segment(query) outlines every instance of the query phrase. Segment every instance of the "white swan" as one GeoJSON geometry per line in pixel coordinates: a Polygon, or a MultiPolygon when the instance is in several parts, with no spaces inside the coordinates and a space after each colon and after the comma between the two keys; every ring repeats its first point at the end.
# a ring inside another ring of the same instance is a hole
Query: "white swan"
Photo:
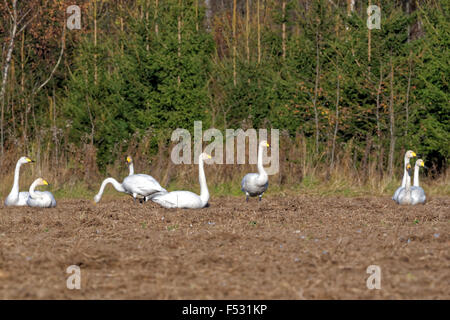
{"type": "Polygon", "coordinates": [[[423,160],[422,159],[418,159],[415,164],[413,185],[411,188],[411,203],[412,205],[419,204],[424,204],[426,201],[426,197],[425,192],[423,188],[419,186],[419,171],[420,167],[422,167],[426,168],[423,160]]]}
{"type": "Polygon", "coordinates": [[[48,185],[47,181],[41,178],[39,178],[34,181],[30,187],[29,192],[29,196],[27,200],[27,205],[31,207],[40,207],[45,208],[56,207],[56,201],[52,193],[48,191],[35,191],[36,186],[48,185]]]}
{"type": "Polygon", "coordinates": [[[268,186],[268,176],[266,172],[263,167],[262,155],[264,147],[270,147],[266,140],[259,143],[257,164],[258,168],[258,173],[250,173],[244,176],[241,183],[241,189],[246,195],[246,201],[248,201],[250,195],[252,197],[259,196],[259,201],[261,201],[263,194],[267,190],[268,186]]]}
{"type": "MultiPolygon", "coordinates": [[[[100,189],[98,194],[94,198],[94,200],[97,204],[101,198],[105,188],[108,183],[111,183],[117,191],[126,193],[132,195],[135,201],[138,196],[143,197],[146,201],[156,194],[163,193],[167,192],[153,177],[145,174],[134,174],[134,168],[132,167],[129,169],[131,174],[124,178],[123,182],[119,183],[116,179],[112,178],[108,178],[103,181],[100,189]]],[[[131,157],[127,157],[127,162],[129,166],[133,164],[131,157]]]]}
{"type": "Polygon", "coordinates": [[[22,164],[30,163],[35,162],[27,157],[21,157],[18,161],[16,165],[14,177],[14,182],[11,191],[5,200],[5,206],[25,206],[27,205],[26,201],[27,201],[29,194],[28,192],[19,192],[19,182],[20,168],[22,164]]]}
{"type": "Polygon", "coordinates": [[[206,179],[203,166],[203,161],[212,157],[204,153],[203,152],[199,157],[199,172],[200,192],[200,196],[194,193],[189,191],[174,191],[154,196],[151,200],[165,208],[177,208],[198,209],[207,206],[209,198],[209,192],[207,186],[206,179]]]}
{"type": "Polygon", "coordinates": [[[129,175],[133,175],[134,173],[134,167],[132,159],[130,156],[127,156],[126,160],[129,168],[129,175]]]}
{"type": "Polygon", "coordinates": [[[406,180],[405,187],[400,190],[397,197],[395,201],[399,204],[403,205],[407,204],[411,204],[412,200],[411,195],[411,165],[408,163],[406,167],[408,174],[406,178],[406,180]]]}
{"type": "Polygon", "coordinates": [[[409,150],[405,153],[404,160],[404,173],[401,186],[396,190],[392,198],[392,200],[397,201],[397,199],[398,195],[403,188],[405,188],[406,182],[406,180],[409,175],[406,168],[407,164],[409,164],[411,158],[416,157],[416,153],[414,151],[410,150],[409,150]]]}

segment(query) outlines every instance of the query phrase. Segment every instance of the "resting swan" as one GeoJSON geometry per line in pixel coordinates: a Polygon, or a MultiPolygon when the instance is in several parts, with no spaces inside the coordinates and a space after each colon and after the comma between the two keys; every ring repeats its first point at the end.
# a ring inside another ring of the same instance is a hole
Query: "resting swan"
{"type": "Polygon", "coordinates": [[[397,197],[395,201],[399,204],[403,205],[406,204],[412,204],[411,189],[411,166],[408,162],[406,169],[408,173],[406,180],[405,187],[400,190],[397,197]]]}
{"type": "Polygon", "coordinates": [[[212,157],[204,153],[203,152],[199,157],[199,172],[200,192],[200,196],[192,192],[188,191],[174,191],[154,196],[151,200],[165,208],[177,208],[198,209],[207,206],[209,198],[209,194],[207,186],[206,179],[203,166],[203,161],[212,157]]]}
{"type": "Polygon", "coordinates": [[[22,164],[30,163],[35,162],[27,157],[21,157],[18,161],[16,165],[14,177],[14,182],[11,191],[5,200],[5,206],[25,206],[27,205],[27,201],[29,194],[28,192],[19,192],[19,182],[20,168],[22,164]]]}
{"type": "MultiPolygon", "coordinates": [[[[130,169],[130,173],[127,177],[126,176],[121,184],[116,179],[112,178],[108,178],[103,181],[98,194],[94,198],[94,200],[97,204],[101,198],[105,188],[108,183],[111,183],[117,191],[126,193],[132,195],[135,201],[138,196],[142,196],[146,199],[160,192],[167,192],[154,178],[148,175],[144,174],[134,174],[134,170],[132,166],[130,169]]],[[[128,165],[132,165],[131,157],[127,157],[127,161],[128,165]]]]}
{"type": "Polygon", "coordinates": [[[270,147],[266,140],[259,143],[257,164],[258,168],[258,173],[250,173],[244,176],[241,183],[241,189],[246,195],[246,201],[248,202],[250,196],[252,197],[259,196],[259,201],[261,201],[263,194],[267,190],[268,186],[268,176],[266,172],[263,167],[262,155],[263,151],[263,147],[270,147]]]}
{"type": "Polygon", "coordinates": [[[422,167],[426,168],[422,159],[418,159],[415,164],[414,173],[414,182],[412,187],[411,188],[411,193],[412,203],[410,203],[414,205],[417,204],[424,204],[426,201],[426,197],[425,192],[423,188],[419,186],[419,171],[420,167],[422,167]]]}
{"type": "Polygon", "coordinates": [[[411,158],[416,157],[416,153],[414,151],[410,150],[409,150],[405,153],[404,160],[404,173],[401,186],[396,190],[392,198],[392,200],[397,201],[397,199],[398,195],[403,188],[405,188],[406,182],[406,180],[409,175],[406,168],[407,164],[409,164],[411,158]]]}
{"type": "Polygon", "coordinates": [[[29,192],[29,196],[27,200],[27,205],[31,207],[38,207],[45,208],[56,207],[56,201],[52,193],[48,191],[35,191],[36,186],[48,185],[47,181],[41,178],[39,178],[34,181],[30,187],[29,192]]]}

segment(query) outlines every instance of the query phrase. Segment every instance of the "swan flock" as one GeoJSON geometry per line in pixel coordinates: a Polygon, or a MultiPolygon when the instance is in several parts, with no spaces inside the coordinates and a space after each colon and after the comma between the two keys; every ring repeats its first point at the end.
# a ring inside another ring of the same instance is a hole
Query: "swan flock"
{"type": "MultiPolygon", "coordinates": [[[[126,159],[129,171],[128,175],[123,179],[122,183],[111,177],[104,179],[98,192],[94,197],[94,203],[100,202],[105,189],[110,183],[116,191],[130,195],[134,201],[146,202],[150,200],[165,208],[201,209],[208,206],[209,194],[204,168],[204,161],[212,158],[207,153],[200,153],[198,160],[198,167],[200,190],[200,195],[186,190],[168,191],[160,185],[158,181],[148,174],[135,173],[133,160],[129,155],[126,159]]],[[[4,202],[5,206],[25,206],[45,208],[51,208],[56,206],[56,199],[50,191],[36,191],[36,187],[50,185],[44,178],[37,178],[30,186],[28,191],[19,192],[19,179],[21,166],[35,162],[27,157],[21,157],[15,165],[13,185],[10,192],[4,202]]],[[[409,149],[404,156],[402,185],[397,188],[392,198],[397,204],[404,205],[426,204],[426,193],[419,183],[419,174],[420,168],[426,168],[424,161],[419,158],[415,163],[413,173],[410,160],[418,155],[413,151],[409,149]],[[413,184],[411,184],[411,176],[413,176],[413,184]]],[[[268,175],[263,166],[263,149],[269,147],[268,141],[261,141],[258,146],[257,165],[258,172],[245,174],[241,182],[241,190],[246,196],[247,203],[250,197],[258,197],[260,202],[268,187],[268,175]]]]}

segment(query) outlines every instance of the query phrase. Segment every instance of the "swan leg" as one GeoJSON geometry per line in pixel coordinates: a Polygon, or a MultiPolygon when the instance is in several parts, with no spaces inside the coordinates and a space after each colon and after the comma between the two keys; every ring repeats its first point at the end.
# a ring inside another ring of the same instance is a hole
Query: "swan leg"
{"type": "Polygon", "coordinates": [[[249,200],[249,195],[250,194],[246,193],[246,202],[250,201],[249,200]]]}
{"type": "Polygon", "coordinates": [[[262,199],[263,194],[259,195],[259,201],[263,200],[262,199]]]}

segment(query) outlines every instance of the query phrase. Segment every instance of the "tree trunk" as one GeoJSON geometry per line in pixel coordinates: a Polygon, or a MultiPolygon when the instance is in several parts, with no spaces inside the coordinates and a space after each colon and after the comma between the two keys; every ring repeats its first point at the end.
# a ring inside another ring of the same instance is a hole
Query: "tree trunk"
{"type": "Polygon", "coordinates": [[[336,141],[338,129],[339,119],[339,109],[340,89],[340,75],[338,71],[337,80],[336,99],[336,107],[335,122],[335,126],[333,136],[332,144],[331,163],[330,168],[331,166],[331,170],[334,168],[335,150],[336,141]]]}
{"type": "Polygon", "coordinates": [[[236,8],[237,0],[234,0],[233,3],[233,15],[232,22],[233,50],[233,83],[235,87],[236,85],[236,41],[236,8]]]}
{"type": "Polygon", "coordinates": [[[319,85],[320,69],[320,61],[319,56],[320,52],[319,43],[319,30],[317,25],[316,32],[316,61],[315,82],[314,97],[313,101],[313,105],[315,117],[315,152],[316,156],[318,155],[319,151],[319,127],[318,112],[317,107],[318,89],[319,85]]]}
{"type": "Polygon", "coordinates": [[[249,23],[250,17],[249,0],[246,0],[246,47],[247,59],[247,63],[251,62],[250,61],[250,52],[249,43],[250,25],[249,23]]]}
{"type": "Polygon", "coordinates": [[[383,68],[381,60],[380,62],[380,71],[378,87],[377,91],[376,104],[376,117],[377,129],[377,133],[378,161],[378,168],[381,175],[383,171],[383,167],[382,164],[383,160],[381,152],[381,137],[380,116],[380,98],[382,86],[383,78],[383,68]]]}
{"type": "Polygon", "coordinates": [[[286,1],[284,0],[282,2],[282,42],[282,56],[284,61],[286,57],[286,25],[285,21],[286,13],[286,1]]]}
{"type": "Polygon", "coordinates": [[[8,47],[2,75],[2,82],[0,92],[1,109],[0,124],[0,143],[1,147],[0,152],[2,158],[1,159],[0,164],[3,160],[4,150],[4,124],[5,102],[5,97],[6,87],[8,76],[8,72],[11,64],[12,54],[14,47],[15,38],[17,30],[17,7],[16,9],[17,0],[13,0],[12,23],[12,28],[10,34],[10,40],[8,44],[8,47]]]}
{"type": "Polygon", "coordinates": [[[257,61],[259,65],[261,61],[261,39],[260,21],[260,0],[257,0],[257,51],[258,56],[257,61]]]}
{"type": "Polygon", "coordinates": [[[159,0],[155,0],[155,11],[154,15],[155,25],[155,34],[158,35],[159,30],[158,21],[157,23],[158,13],[158,4],[159,0]]]}
{"type": "Polygon", "coordinates": [[[395,150],[395,126],[394,119],[395,121],[394,112],[394,94],[393,90],[394,90],[393,86],[394,80],[394,69],[392,60],[392,56],[391,55],[390,62],[391,66],[390,83],[390,101],[389,105],[390,127],[390,145],[388,163],[388,171],[389,177],[392,177],[393,173],[394,154],[395,150]]]}

